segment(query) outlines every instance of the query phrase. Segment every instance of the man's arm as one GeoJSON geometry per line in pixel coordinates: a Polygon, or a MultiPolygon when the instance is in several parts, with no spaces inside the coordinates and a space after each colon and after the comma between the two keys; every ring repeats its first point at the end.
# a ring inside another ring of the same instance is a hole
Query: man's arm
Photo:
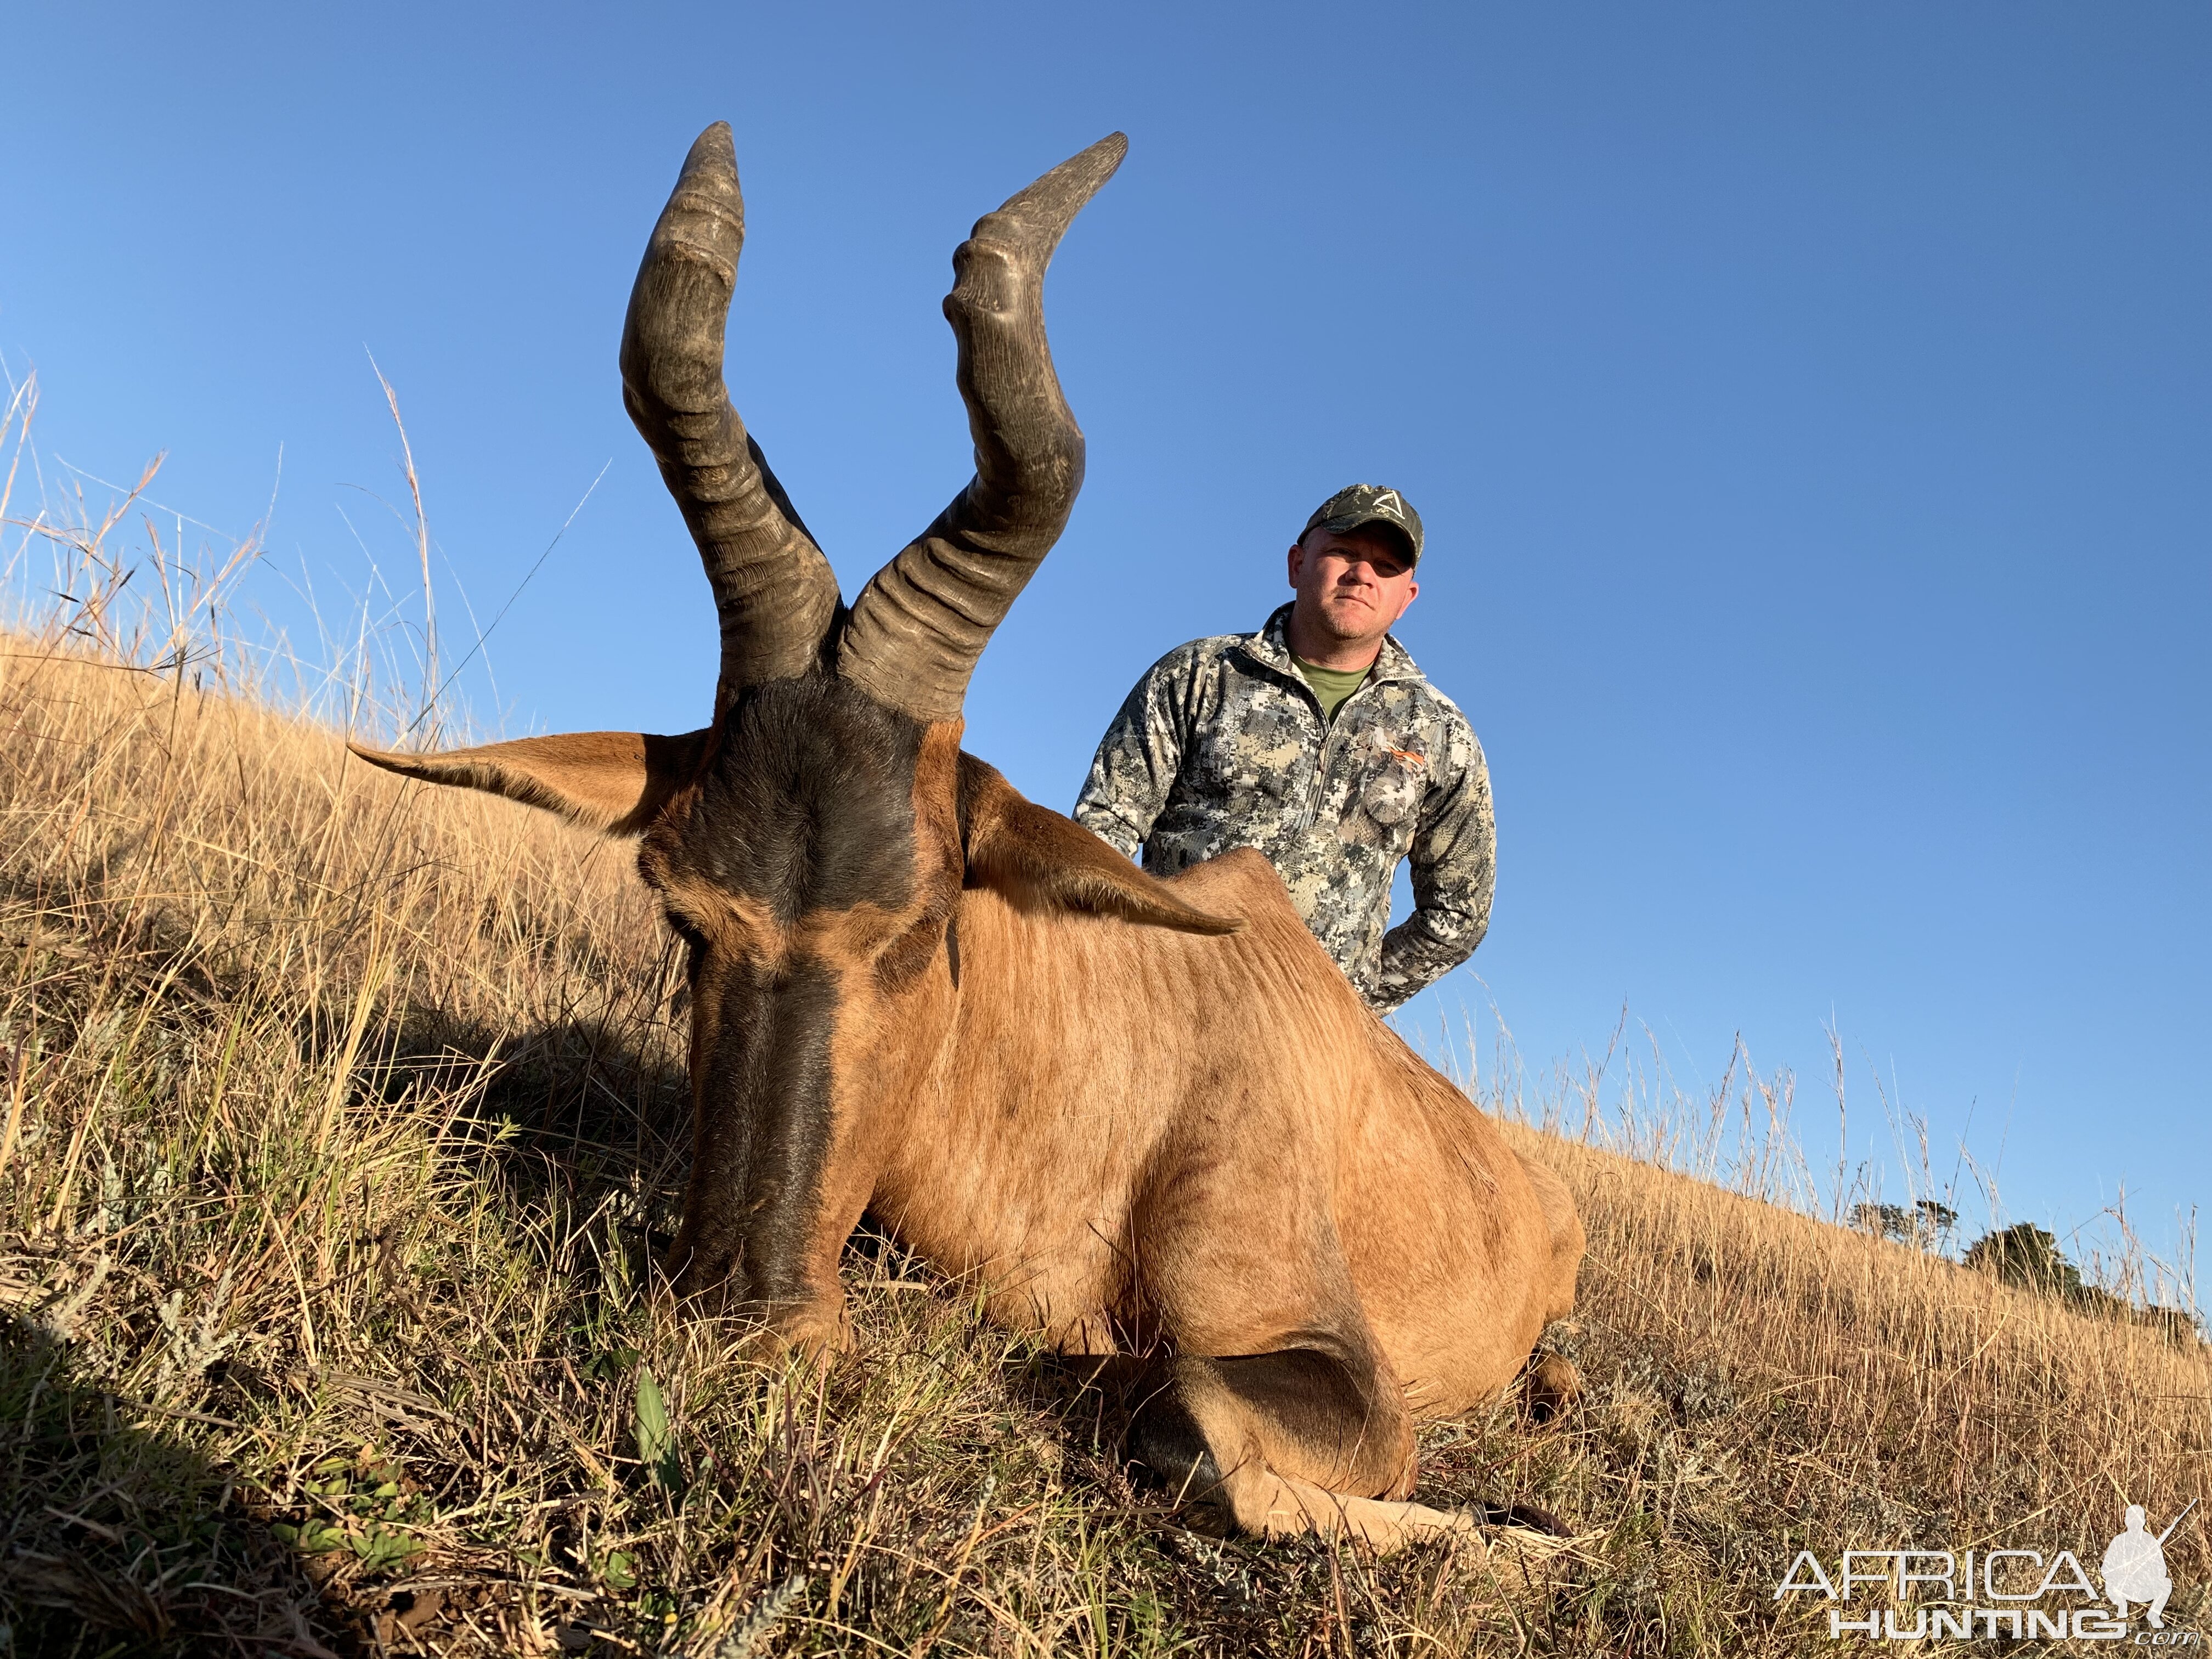
{"type": "Polygon", "coordinates": [[[1162,659],[1138,682],[1104,733],[1072,817],[1129,858],[1135,858],[1168,798],[1180,765],[1183,744],[1182,709],[1193,649],[1186,645],[1162,659]]]}
{"type": "Polygon", "coordinates": [[[1495,870],[1495,823],[1486,763],[1471,732],[1461,724],[1450,738],[1449,781],[1425,801],[1407,860],[1415,908],[1405,921],[1385,935],[1369,1000],[1382,1013],[1391,1011],[1472,954],[1486,931],[1493,896],[1495,870]]]}

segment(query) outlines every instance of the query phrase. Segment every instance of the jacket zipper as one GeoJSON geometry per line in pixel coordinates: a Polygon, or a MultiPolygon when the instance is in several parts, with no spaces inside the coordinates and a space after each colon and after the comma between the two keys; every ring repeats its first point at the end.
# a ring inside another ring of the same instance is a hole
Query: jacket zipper
{"type": "MultiPolygon", "coordinates": [[[[1321,717],[1318,693],[1297,673],[1294,666],[1292,674],[1317,719],[1322,719],[1323,738],[1299,832],[1310,830],[1317,818],[1335,738],[1334,722],[1321,717]]],[[[1337,708],[1340,718],[1348,706],[1373,684],[1371,678],[1357,687],[1337,708]]]]}
{"type": "MultiPolygon", "coordinates": [[[[1310,830],[1316,820],[1325,788],[1334,737],[1334,722],[1324,719],[1322,725],[1322,738],[1300,830],[1301,834],[1310,830]]],[[[1310,686],[1305,689],[1312,701],[1315,714],[1319,717],[1318,695],[1310,686]]]]}

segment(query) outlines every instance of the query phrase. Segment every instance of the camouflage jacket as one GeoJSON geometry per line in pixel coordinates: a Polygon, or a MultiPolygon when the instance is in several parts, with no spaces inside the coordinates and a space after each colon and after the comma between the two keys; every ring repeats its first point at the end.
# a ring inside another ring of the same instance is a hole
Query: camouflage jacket
{"type": "Polygon", "coordinates": [[[1462,713],[1429,683],[1396,640],[1386,638],[1374,670],[1325,727],[1318,699],[1296,668],[1284,636],[1291,607],[1281,606],[1255,635],[1200,639],[1171,651],[1142,677],[1103,737],[1073,817],[1152,872],[1166,876],[1237,847],[1255,847],[1270,859],[1313,933],[1376,1010],[1387,1012],[1471,954],[1486,930],[1494,881],[1494,817],[1484,754],[1462,713]],[[1394,872],[1409,856],[1415,909],[1387,934],[1394,872]]]}

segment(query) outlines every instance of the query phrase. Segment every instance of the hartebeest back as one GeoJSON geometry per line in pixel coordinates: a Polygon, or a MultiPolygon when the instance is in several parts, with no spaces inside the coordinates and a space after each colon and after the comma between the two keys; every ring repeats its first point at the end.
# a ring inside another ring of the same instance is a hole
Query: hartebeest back
{"type": "Polygon", "coordinates": [[[720,621],[721,662],[709,725],[684,737],[587,732],[428,756],[355,751],[406,776],[492,791],[640,842],[639,867],[689,949],[695,1157],[670,1272],[686,1302],[739,1312],[808,1351],[847,1344],[839,1255],[865,1210],[945,1269],[981,1279],[993,1317],[1039,1331],[1068,1353],[1134,1355],[1151,1376],[1131,1426],[1132,1452],[1183,1497],[1258,1533],[1347,1528],[1376,1543],[1472,1527],[1479,1517],[1411,1504],[1413,1415],[1458,1411],[1509,1384],[1547,1322],[1571,1308],[1583,1234],[1563,1184],[1510,1152],[1492,1125],[1371,1014],[1305,929],[1265,860],[1241,851],[1166,883],[1147,876],[1066,818],[1031,804],[959,745],[965,688],[988,639],[1066,523],[1083,477],[1084,442],[1052,369],[1041,303],[1046,268],[1066,226],[1123,157],[1118,134],[1062,164],[975,225],[945,302],[976,454],[974,479],[846,608],[828,564],[727,398],[721,349],[744,222],[728,128],[717,124],[696,143],[647,247],[622,337],[624,398],[699,545],[720,621]]]}

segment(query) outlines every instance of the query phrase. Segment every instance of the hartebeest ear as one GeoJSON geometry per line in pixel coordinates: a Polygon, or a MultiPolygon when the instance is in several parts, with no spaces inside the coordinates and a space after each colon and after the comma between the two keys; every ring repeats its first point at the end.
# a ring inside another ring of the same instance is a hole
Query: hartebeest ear
{"type": "Polygon", "coordinates": [[[1071,819],[1025,800],[995,769],[964,752],[960,755],[959,793],[968,884],[997,890],[1016,903],[1117,915],[1128,921],[1207,935],[1238,932],[1243,921],[1214,915],[1186,903],[1167,884],[1139,871],[1113,848],[1071,819]]]}
{"type": "Polygon", "coordinates": [[[404,754],[348,744],[353,754],[383,769],[425,781],[488,792],[557,813],[579,825],[614,836],[641,834],[672,796],[696,779],[709,732],[703,730],[679,736],[604,732],[528,738],[441,753],[404,754]]]}

